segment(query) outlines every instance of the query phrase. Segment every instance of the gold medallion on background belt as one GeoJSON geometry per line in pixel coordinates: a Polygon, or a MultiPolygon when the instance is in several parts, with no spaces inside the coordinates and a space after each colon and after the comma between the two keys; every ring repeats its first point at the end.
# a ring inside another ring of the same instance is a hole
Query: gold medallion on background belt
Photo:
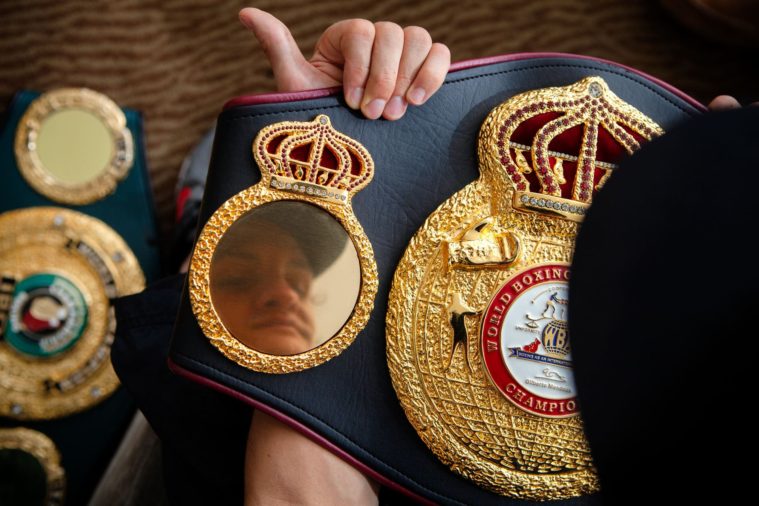
{"type": "Polygon", "coordinates": [[[75,211],[51,207],[39,207],[6,212],[0,216],[0,328],[3,338],[0,344],[0,415],[20,419],[48,419],[61,417],[87,409],[108,397],[119,384],[110,362],[110,351],[115,329],[115,319],[111,302],[117,297],[138,292],[144,288],[145,279],[136,257],[122,238],[102,221],[75,211]]]}

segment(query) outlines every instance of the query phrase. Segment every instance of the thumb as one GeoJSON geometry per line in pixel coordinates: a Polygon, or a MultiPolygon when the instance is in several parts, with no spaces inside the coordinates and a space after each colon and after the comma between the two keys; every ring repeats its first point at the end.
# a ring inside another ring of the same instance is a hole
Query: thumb
{"type": "Polygon", "coordinates": [[[278,90],[282,92],[305,90],[309,88],[309,80],[310,74],[313,70],[300,51],[288,28],[274,16],[264,11],[254,8],[243,8],[239,14],[239,19],[255,36],[261,45],[272,67],[278,90]]]}

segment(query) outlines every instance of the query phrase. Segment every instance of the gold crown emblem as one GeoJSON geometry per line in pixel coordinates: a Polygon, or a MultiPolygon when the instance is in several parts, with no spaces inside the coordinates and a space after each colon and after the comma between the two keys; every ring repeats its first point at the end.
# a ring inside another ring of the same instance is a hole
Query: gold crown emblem
{"type": "Polygon", "coordinates": [[[267,184],[276,189],[320,197],[339,202],[345,202],[369,183],[374,174],[374,163],[368,151],[358,142],[334,129],[328,116],[320,115],[310,122],[284,122],[274,124],[261,130],[253,142],[253,152],[262,174],[264,180],[269,179],[267,184]]]}
{"type": "Polygon", "coordinates": [[[515,207],[556,213],[575,220],[581,219],[592,199],[594,192],[602,187],[623,156],[634,152],[645,142],[663,133],[662,129],[653,121],[615,95],[601,77],[589,77],[567,87],[543,89],[519,95],[505,102],[493,111],[484,124],[481,147],[495,163],[495,169],[506,174],[515,191],[515,207]]]}

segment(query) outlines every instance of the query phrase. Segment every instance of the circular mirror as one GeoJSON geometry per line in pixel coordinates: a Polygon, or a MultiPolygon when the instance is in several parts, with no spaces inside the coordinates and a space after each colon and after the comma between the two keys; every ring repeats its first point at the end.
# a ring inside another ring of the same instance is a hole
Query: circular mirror
{"type": "Polygon", "coordinates": [[[277,201],[253,209],[234,222],[221,239],[212,257],[210,269],[210,289],[213,308],[230,334],[251,349],[271,355],[293,355],[305,352],[319,346],[337,334],[352,314],[361,289],[361,270],[357,250],[342,225],[327,212],[313,205],[294,201],[277,201]]]}
{"type": "Polygon", "coordinates": [[[36,149],[41,162],[47,172],[56,179],[64,183],[75,184],[83,184],[96,178],[108,169],[112,158],[114,141],[107,126],[101,118],[88,111],[79,109],[64,109],[47,116],[41,123],[36,142],[36,149]]]}

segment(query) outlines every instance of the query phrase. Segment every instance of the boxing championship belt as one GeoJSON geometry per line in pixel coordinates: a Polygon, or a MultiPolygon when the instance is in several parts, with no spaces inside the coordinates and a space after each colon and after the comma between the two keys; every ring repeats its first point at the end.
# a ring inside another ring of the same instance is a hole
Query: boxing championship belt
{"type": "Polygon", "coordinates": [[[613,63],[569,55],[541,54],[500,57],[454,65],[441,89],[422,107],[410,109],[401,121],[368,121],[346,107],[338,92],[321,91],[241,98],[230,101],[220,116],[201,214],[201,224],[171,344],[170,367],[177,373],[238,398],[284,421],[384,484],[394,487],[421,502],[448,504],[495,504],[553,500],[580,505],[598,502],[598,484],[576,399],[567,316],[568,293],[574,238],[594,196],[627,154],[703,109],[696,102],[656,79],[613,63]]]}
{"type": "MultiPolygon", "coordinates": [[[[24,90],[15,95],[8,108],[0,137],[0,330],[0,450],[3,456],[4,477],[24,474],[14,464],[24,460],[13,453],[26,452],[37,460],[48,479],[47,494],[33,499],[52,503],[85,503],[134,413],[134,401],[121,389],[110,362],[110,349],[116,325],[112,303],[115,298],[138,292],[160,273],[156,224],[145,159],[140,114],[132,110],[123,110],[106,97],[91,90],[71,88],[41,94],[24,90]]],[[[31,497],[14,496],[13,500],[28,504],[31,497]]],[[[31,485],[28,490],[45,490],[31,485]]]]}

